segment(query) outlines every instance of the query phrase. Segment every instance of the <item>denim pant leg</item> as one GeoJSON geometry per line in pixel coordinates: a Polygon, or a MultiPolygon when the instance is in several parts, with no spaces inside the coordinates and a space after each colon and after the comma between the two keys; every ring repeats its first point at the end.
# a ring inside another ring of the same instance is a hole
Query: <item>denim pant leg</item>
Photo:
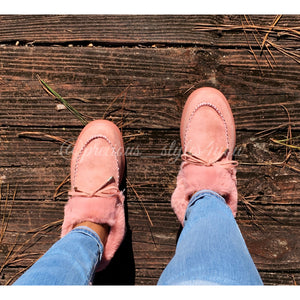
{"type": "Polygon", "coordinates": [[[207,190],[203,190],[194,194],[189,203],[185,217],[184,227],[178,240],[175,255],[162,274],[157,284],[161,285],[263,285],[262,281],[252,259],[236,222],[230,209],[223,198],[215,192],[207,190]]]}
{"type": "Polygon", "coordinates": [[[81,226],[74,229],[61,239],[54,244],[40,259],[17,280],[13,285],[85,285],[90,284],[94,274],[95,269],[102,256],[103,250],[103,246],[97,234],[89,228],[84,226],[81,226]]]}

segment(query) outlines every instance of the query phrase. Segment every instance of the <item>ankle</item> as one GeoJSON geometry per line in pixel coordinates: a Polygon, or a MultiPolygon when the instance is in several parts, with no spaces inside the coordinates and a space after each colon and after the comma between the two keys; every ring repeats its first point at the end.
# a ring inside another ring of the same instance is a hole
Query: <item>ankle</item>
{"type": "Polygon", "coordinates": [[[88,221],[84,221],[76,225],[74,228],[81,226],[85,226],[90,228],[91,229],[96,232],[100,239],[103,244],[103,246],[105,246],[109,232],[110,227],[106,224],[99,224],[88,221]]]}

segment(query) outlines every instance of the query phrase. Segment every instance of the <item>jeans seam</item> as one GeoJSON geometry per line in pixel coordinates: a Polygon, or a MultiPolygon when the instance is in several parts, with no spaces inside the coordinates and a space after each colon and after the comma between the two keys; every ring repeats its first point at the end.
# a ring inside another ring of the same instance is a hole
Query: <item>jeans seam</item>
{"type": "MultiPolygon", "coordinates": [[[[98,234],[88,227],[84,226],[79,226],[72,230],[73,231],[78,232],[89,236],[93,238],[97,243],[100,249],[100,253],[103,254],[104,250],[104,247],[100,238],[98,235],[96,235],[98,234]]],[[[100,260],[100,256],[99,259],[99,261],[97,260],[96,259],[93,265],[93,269],[90,274],[89,278],[87,278],[87,283],[89,284],[91,281],[93,277],[93,274],[100,260]]]]}

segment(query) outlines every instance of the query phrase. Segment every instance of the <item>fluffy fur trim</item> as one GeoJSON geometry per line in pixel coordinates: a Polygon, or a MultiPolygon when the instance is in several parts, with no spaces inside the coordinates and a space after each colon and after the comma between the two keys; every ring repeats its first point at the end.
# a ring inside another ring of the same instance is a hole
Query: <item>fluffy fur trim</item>
{"type": "Polygon", "coordinates": [[[110,230],[104,250],[101,261],[96,271],[102,270],[107,266],[122,242],[125,234],[125,228],[124,199],[124,195],[120,192],[118,196],[108,197],[96,197],[90,198],[76,197],[71,197],[65,207],[65,214],[62,229],[61,237],[65,236],[69,232],[73,229],[75,225],[85,221],[89,221],[100,224],[107,224],[110,226],[110,230]]]}
{"type": "Polygon", "coordinates": [[[231,209],[234,216],[236,215],[237,207],[237,198],[236,173],[236,169],[234,168],[227,169],[219,165],[209,166],[211,167],[193,165],[183,162],[177,177],[177,185],[171,199],[171,204],[174,211],[182,225],[183,225],[186,210],[190,199],[193,194],[201,190],[211,190],[219,194],[225,198],[226,202],[231,209]]]}

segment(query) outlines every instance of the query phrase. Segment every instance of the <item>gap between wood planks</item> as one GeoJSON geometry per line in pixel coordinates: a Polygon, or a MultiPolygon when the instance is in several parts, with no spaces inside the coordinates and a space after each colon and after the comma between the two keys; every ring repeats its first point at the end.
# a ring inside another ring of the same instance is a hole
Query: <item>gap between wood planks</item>
{"type": "MultiPolygon", "coordinates": [[[[238,45],[240,46],[232,45],[214,45],[216,44],[206,45],[196,44],[192,42],[183,43],[181,42],[176,43],[172,42],[157,43],[145,42],[138,43],[136,42],[132,43],[126,42],[104,42],[92,41],[88,42],[82,41],[74,41],[72,40],[64,42],[49,42],[27,41],[13,40],[11,41],[0,41],[0,45],[6,46],[27,47],[60,47],[64,48],[81,47],[91,47],[120,48],[153,48],[183,48],[181,47],[190,48],[220,49],[248,49],[248,46],[244,45],[238,45]]],[[[262,47],[253,45],[252,48],[258,50],[262,47]]]]}

